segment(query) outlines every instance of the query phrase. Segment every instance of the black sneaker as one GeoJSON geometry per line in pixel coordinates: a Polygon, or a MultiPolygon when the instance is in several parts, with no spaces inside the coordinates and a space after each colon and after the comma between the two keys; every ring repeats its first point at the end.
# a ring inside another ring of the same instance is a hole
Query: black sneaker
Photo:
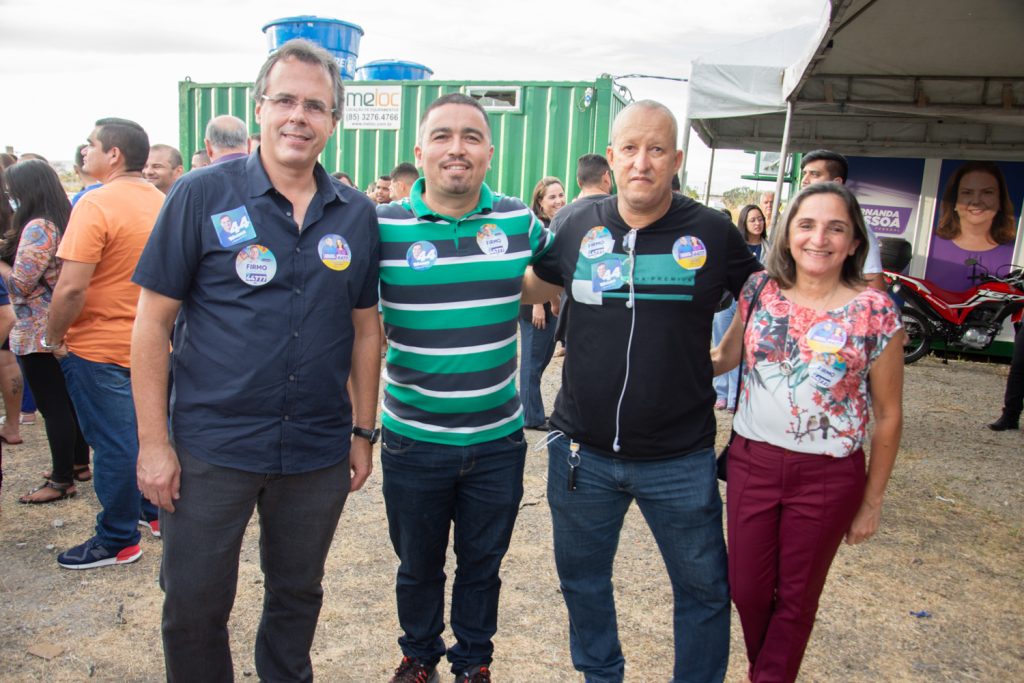
{"type": "Polygon", "coordinates": [[[132,563],[142,556],[142,551],[139,545],[135,544],[118,548],[111,548],[101,544],[93,537],[87,541],[66,551],[58,556],[58,564],[62,567],[69,569],[88,569],[111,565],[132,563]]]}
{"type": "Polygon", "coordinates": [[[1020,414],[1015,415],[1004,411],[1000,418],[994,422],[989,424],[988,428],[994,431],[998,431],[1015,430],[1019,429],[1020,414]]]}
{"type": "Polygon", "coordinates": [[[455,679],[455,683],[491,683],[491,678],[489,668],[485,665],[480,665],[469,669],[457,675],[455,679]]]}
{"type": "Polygon", "coordinates": [[[439,683],[439,677],[435,666],[429,666],[407,656],[404,656],[393,677],[389,679],[389,683],[439,683]]]}

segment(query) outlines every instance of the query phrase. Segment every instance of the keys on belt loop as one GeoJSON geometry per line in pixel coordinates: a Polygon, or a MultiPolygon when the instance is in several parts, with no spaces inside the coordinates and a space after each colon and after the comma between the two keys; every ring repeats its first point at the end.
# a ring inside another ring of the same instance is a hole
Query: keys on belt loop
{"type": "Polygon", "coordinates": [[[580,445],[576,442],[570,439],[569,453],[567,460],[569,466],[568,477],[568,491],[572,492],[576,490],[576,481],[577,471],[580,467],[581,463],[581,457],[579,453],[580,445]]]}

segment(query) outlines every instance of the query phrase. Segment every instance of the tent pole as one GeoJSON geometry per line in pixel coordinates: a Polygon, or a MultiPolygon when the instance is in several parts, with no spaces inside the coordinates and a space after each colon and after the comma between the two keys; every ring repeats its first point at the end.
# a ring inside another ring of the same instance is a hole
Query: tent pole
{"type": "Polygon", "coordinates": [[[679,171],[680,181],[680,189],[684,194],[687,186],[687,168],[692,120],[691,112],[692,98],[692,87],[689,79],[687,78],[685,86],[687,90],[687,100],[685,113],[682,128],[682,137],[681,148],[683,155],[681,167],[679,171]]]}
{"type": "MultiPolygon", "coordinates": [[[[690,137],[690,124],[689,111],[687,111],[687,115],[683,122],[681,149],[683,154],[682,164],[679,172],[681,185],[681,189],[685,191],[687,176],[686,169],[688,160],[688,156],[690,137]]],[[[689,110],[689,106],[686,108],[689,110]]]]}
{"type": "Polygon", "coordinates": [[[791,100],[787,102],[787,111],[781,148],[780,153],[780,161],[775,190],[775,196],[771,210],[772,214],[771,218],[768,222],[769,226],[768,230],[774,229],[775,218],[778,213],[778,207],[781,205],[783,184],[784,180],[789,143],[791,123],[793,112],[793,102],[791,100]]]}
{"type": "Polygon", "coordinates": [[[711,190],[711,185],[714,166],[716,149],[712,146],[711,151],[711,155],[709,167],[707,183],[705,192],[704,201],[705,206],[709,205],[709,202],[711,190]]]}

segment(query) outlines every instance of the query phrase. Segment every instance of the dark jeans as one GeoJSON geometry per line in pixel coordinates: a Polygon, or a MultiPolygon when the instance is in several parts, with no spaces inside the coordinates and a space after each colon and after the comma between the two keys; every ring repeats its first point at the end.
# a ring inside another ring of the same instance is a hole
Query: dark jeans
{"type": "Polygon", "coordinates": [[[36,404],[45,421],[45,427],[52,458],[52,480],[61,483],[72,483],[74,466],[89,465],[89,446],[81,432],[72,402],[68,394],[65,378],[59,363],[52,353],[32,353],[20,357],[24,376],[35,397],[36,404]]]}
{"type": "Polygon", "coordinates": [[[71,353],[59,361],[67,384],[67,389],[86,440],[93,448],[94,489],[103,510],[97,515],[96,539],[111,550],[139,543],[138,520],[156,518],[156,508],[142,497],[137,485],[136,470],[138,451],[138,438],[129,369],[114,364],[93,362],[71,353]]]}
{"type": "Polygon", "coordinates": [[[507,551],[522,495],[526,444],[521,430],[505,438],[466,447],[451,446],[411,440],[385,429],[382,444],[383,489],[391,539],[400,561],[396,584],[398,615],[404,635],[398,639],[404,655],[435,665],[447,651],[441,636],[444,626],[445,560],[451,526],[454,521],[454,550],[457,564],[452,594],[451,625],[457,643],[446,653],[453,672],[492,662],[492,638],[497,629],[497,614],[500,588],[499,568],[507,551]]]}
{"type": "Polygon", "coordinates": [[[625,513],[635,499],[656,541],[673,588],[675,658],[671,683],[711,683],[723,681],[728,661],[730,612],[726,553],[722,530],[722,505],[716,478],[715,453],[709,448],[683,456],[654,461],[642,461],[605,457],[582,444],[580,448],[575,490],[568,491],[569,439],[561,435],[549,443],[548,497],[552,518],[556,567],[570,622],[570,652],[575,669],[584,673],[587,683],[622,683],[624,676],[624,659],[618,635],[612,584],[613,566],[625,513]]]}
{"type": "Polygon", "coordinates": [[[529,321],[519,319],[520,335],[520,396],[523,407],[524,424],[528,427],[542,426],[546,418],[541,389],[541,380],[544,371],[552,359],[555,346],[556,317],[546,313],[546,328],[538,329],[529,321]]]}
{"type": "Polygon", "coordinates": [[[1024,408],[1024,322],[1018,328],[1015,336],[1014,349],[1005,391],[1004,402],[1004,412],[1019,416],[1024,408]]]}
{"type": "Polygon", "coordinates": [[[175,512],[160,511],[163,548],[160,582],[165,594],[162,625],[167,681],[184,683],[229,682],[234,679],[227,624],[236,593],[240,550],[244,533],[255,507],[259,511],[261,567],[264,575],[263,611],[256,638],[255,653],[256,672],[261,682],[313,681],[312,665],[309,654],[322,603],[322,581],[326,557],[349,490],[349,458],[336,465],[312,472],[290,475],[260,474],[212,465],[179,451],[181,467],[181,498],[175,502],[175,512]]]}

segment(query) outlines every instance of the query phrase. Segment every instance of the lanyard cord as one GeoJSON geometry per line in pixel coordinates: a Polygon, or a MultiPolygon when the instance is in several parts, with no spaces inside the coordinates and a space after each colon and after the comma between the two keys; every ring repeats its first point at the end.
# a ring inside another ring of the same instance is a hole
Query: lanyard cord
{"type": "Polygon", "coordinates": [[[613,444],[613,451],[617,453],[621,451],[620,438],[620,426],[621,410],[629,380],[630,370],[631,349],[635,327],[636,317],[635,292],[635,271],[636,267],[635,248],[637,229],[632,229],[623,239],[623,244],[626,249],[630,259],[629,288],[629,298],[626,304],[627,308],[631,309],[631,322],[626,351],[626,364],[625,375],[616,410],[615,421],[616,426],[613,444]]]}

